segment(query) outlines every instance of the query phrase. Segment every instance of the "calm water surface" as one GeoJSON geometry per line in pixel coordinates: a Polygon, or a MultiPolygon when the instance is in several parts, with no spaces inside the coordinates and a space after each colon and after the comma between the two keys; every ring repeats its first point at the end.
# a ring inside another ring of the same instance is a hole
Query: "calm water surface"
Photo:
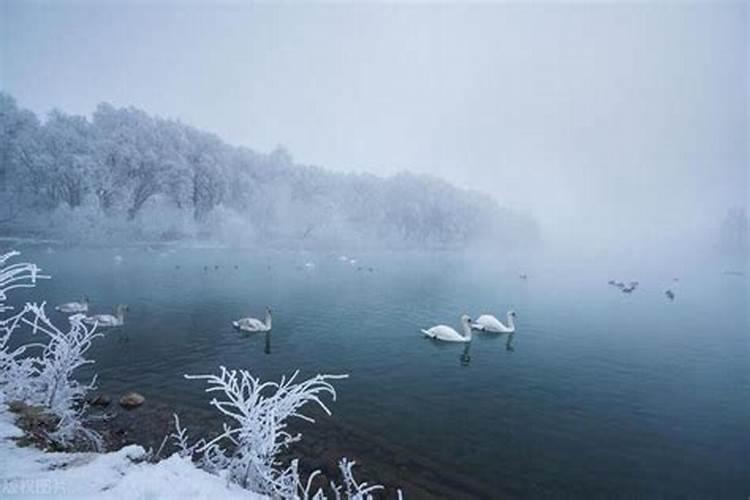
{"type": "Polygon", "coordinates": [[[455,473],[472,475],[489,486],[488,496],[499,492],[538,497],[582,496],[747,498],[750,493],[750,344],[747,277],[722,275],[720,266],[695,266],[693,271],[680,270],[680,283],[672,284],[675,269],[564,264],[540,259],[487,260],[452,254],[355,255],[358,264],[342,263],[336,255],[197,249],[180,249],[166,253],[141,249],[28,251],[23,256],[35,260],[54,277],[36,291],[52,304],[89,295],[95,312],[109,312],[117,302],[131,306],[125,327],[97,341],[92,351],[101,386],[113,390],[135,389],[171,402],[183,412],[208,408],[201,382],[183,380],[182,374],[215,372],[219,365],[248,369],[264,378],[277,378],[298,368],[305,377],[319,373],[349,373],[351,378],[336,383],[340,398],[331,408],[340,419],[412,451],[455,466],[455,473]],[[502,318],[509,307],[519,313],[515,338],[479,333],[470,346],[439,344],[421,337],[419,329],[441,323],[458,326],[458,315],[491,312],[502,318]],[[262,317],[265,304],[274,308],[273,333],[247,336],[232,329],[230,320],[248,315],[262,317]],[[628,296],[605,284],[609,278],[642,281],[639,290],[628,296]],[[663,294],[670,286],[678,296],[672,303],[663,294]],[[520,271],[530,275],[527,281],[517,278],[520,271]]]}

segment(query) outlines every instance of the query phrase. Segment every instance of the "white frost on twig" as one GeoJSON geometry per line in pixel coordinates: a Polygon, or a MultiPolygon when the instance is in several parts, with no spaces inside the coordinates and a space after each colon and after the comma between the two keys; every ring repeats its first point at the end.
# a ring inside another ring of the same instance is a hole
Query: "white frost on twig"
{"type": "MultiPolygon", "coordinates": [[[[59,419],[56,429],[48,435],[50,440],[64,447],[70,446],[75,439],[83,439],[95,449],[101,449],[101,439],[98,434],[85,428],[83,424],[84,402],[86,393],[95,388],[96,376],[85,385],[72,378],[78,368],[94,362],[84,358],[94,338],[101,336],[83,323],[83,315],[70,316],[70,328],[66,332],[56,327],[46,314],[44,301],[40,304],[27,302],[21,310],[0,320],[0,387],[8,400],[22,400],[34,405],[40,405],[59,419]],[[32,334],[40,333],[47,337],[47,343],[29,343],[11,350],[9,346],[10,335],[22,326],[30,327],[32,334]],[[31,349],[41,350],[40,356],[31,355],[31,349]]],[[[18,251],[0,254],[0,281],[0,312],[7,312],[14,309],[5,303],[9,290],[35,287],[38,279],[50,277],[40,274],[40,270],[34,263],[19,263],[6,265],[9,259],[18,256],[18,251]]]]}
{"type": "MultiPolygon", "coordinates": [[[[307,500],[323,500],[328,498],[320,487],[314,492],[313,483],[321,473],[316,469],[305,480],[300,476],[298,459],[293,460],[284,468],[279,455],[292,444],[300,440],[302,435],[288,432],[288,419],[297,418],[310,422],[315,420],[301,412],[303,406],[311,402],[330,415],[330,410],[321,398],[327,394],[335,401],[337,392],[329,381],[346,378],[348,375],[318,375],[298,383],[298,371],[288,378],[282,377],[281,382],[262,382],[245,370],[228,370],[222,366],[218,375],[185,375],[190,380],[205,380],[209,386],[205,392],[221,394],[211,400],[211,404],[232,421],[232,425],[224,424],[223,432],[209,441],[201,440],[191,445],[188,440],[186,430],[181,427],[179,419],[175,414],[175,432],[171,436],[176,441],[180,456],[194,458],[202,468],[217,473],[226,473],[229,480],[248,490],[275,498],[307,500]]],[[[338,463],[343,480],[342,486],[331,481],[330,488],[335,499],[370,500],[374,491],[382,490],[383,486],[356,482],[352,471],[354,463],[344,458],[338,463]]]]}

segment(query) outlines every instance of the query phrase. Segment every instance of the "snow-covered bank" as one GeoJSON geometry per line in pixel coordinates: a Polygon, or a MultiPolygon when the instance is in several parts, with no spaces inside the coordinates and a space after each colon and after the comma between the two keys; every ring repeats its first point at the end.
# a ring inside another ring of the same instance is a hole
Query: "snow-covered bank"
{"type": "Polygon", "coordinates": [[[16,426],[14,417],[5,404],[0,404],[0,497],[44,498],[149,499],[174,498],[194,498],[259,499],[266,498],[241,488],[218,475],[213,475],[195,467],[189,460],[176,455],[155,464],[144,461],[147,452],[141,447],[133,445],[112,453],[50,453],[34,448],[17,446],[14,438],[22,437],[23,431],[16,426]]]}

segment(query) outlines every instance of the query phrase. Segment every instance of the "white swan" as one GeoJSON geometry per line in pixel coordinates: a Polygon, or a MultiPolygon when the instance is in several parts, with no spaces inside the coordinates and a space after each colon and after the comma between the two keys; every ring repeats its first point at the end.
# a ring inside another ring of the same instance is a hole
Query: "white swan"
{"type": "Polygon", "coordinates": [[[89,306],[89,301],[88,297],[84,297],[80,302],[72,302],[60,304],[55,306],[55,310],[60,312],[67,313],[79,313],[88,312],[89,306]]]}
{"type": "Polygon", "coordinates": [[[128,306],[121,304],[116,307],[116,315],[104,314],[89,316],[83,319],[83,322],[90,325],[96,325],[100,327],[109,327],[122,326],[124,323],[124,317],[125,313],[128,309],[128,306]]]}
{"type": "Polygon", "coordinates": [[[232,323],[234,327],[240,330],[250,332],[267,332],[271,330],[272,326],[272,318],[271,309],[267,307],[266,309],[265,322],[258,319],[249,317],[243,318],[232,323]]]}
{"type": "Polygon", "coordinates": [[[437,325],[427,330],[421,329],[422,333],[427,337],[438,340],[450,342],[469,342],[472,340],[471,321],[470,317],[465,314],[461,316],[461,321],[464,331],[463,335],[459,333],[451,327],[444,325],[437,325]]]}
{"type": "Polygon", "coordinates": [[[482,331],[497,333],[511,333],[515,332],[515,328],[514,319],[517,314],[513,311],[507,311],[507,320],[508,324],[506,325],[501,322],[493,315],[485,314],[478,317],[472,325],[472,328],[482,331]]]}

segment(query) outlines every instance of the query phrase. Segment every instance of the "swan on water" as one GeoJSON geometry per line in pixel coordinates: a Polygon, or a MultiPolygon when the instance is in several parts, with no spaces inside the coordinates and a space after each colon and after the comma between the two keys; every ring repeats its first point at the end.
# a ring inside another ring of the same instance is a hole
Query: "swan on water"
{"type": "Polygon", "coordinates": [[[87,296],[83,296],[85,297],[79,302],[74,302],[64,303],[56,306],[54,310],[65,313],[79,313],[88,312],[89,306],[89,300],[87,296]]]}
{"type": "Polygon", "coordinates": [[[514,318],[516,317],[516,313],[512,310],[507,312],[506,316],[508,325],[504,324],[493,315],[485,314],[478,317],[471,326],[477,330],[496,333],[511,333],[515,332],[514,318]]]}
{"type": "Polygon", "coordinates": [[[450,342],[470,342],[472,339],[471,324],[471,318],[465,314],[460,318],[463,329],[463,334],[461,334],[451,327],[444,325],[437,325],[426,330],[422,329],[421,331],[426,337],[438,340],[450,342]]]}
{"type": "Polygon", "coordinates": [[[265,321],[262,321],[256,318],[246,317],[232,323],[234,327],[240,330],[250,332],[267,332],[271,330],[272,326],[272,313],[270,308],[266,307],[265,321]]]}
{"type": "Polygon", "coordinates": [[[116,313],[115,315],[105,314],[99,314],[87,317],[83,319],[83,322],[90,325],[96,325],[100,327],[109,327],[122,326],[124,323],[124,317],[125,313],[128,309],[127,305],[120,304],[115,308],[116,313]]]}

